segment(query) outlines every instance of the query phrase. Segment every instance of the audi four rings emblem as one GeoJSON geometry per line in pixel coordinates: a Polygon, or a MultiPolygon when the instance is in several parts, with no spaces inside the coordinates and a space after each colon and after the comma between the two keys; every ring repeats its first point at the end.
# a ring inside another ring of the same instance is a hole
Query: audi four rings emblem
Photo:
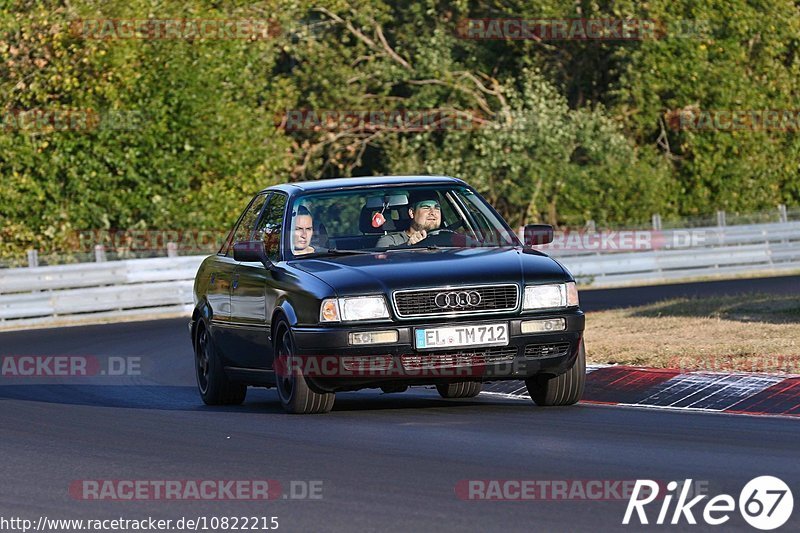
{"type": "Polygon", "coordinates": [[[473,290],[471,291],[455,291],[438,293],[435,297],[434,303],[441,309],[460,309],[470,307],[474,307],[480,304],[481,300],[481,296],[478,291],[473,290]]]}

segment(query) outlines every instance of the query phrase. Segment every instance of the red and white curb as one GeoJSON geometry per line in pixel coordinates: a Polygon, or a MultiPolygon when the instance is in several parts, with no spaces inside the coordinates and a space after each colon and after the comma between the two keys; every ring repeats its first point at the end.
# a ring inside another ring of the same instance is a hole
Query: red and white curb
{"type": "MultiPolygon", "coordinates": [[[[800,376],[744,373],[685,372],[675,369],[659,369],[624,366],[588,366],[586,386],[582,402],[626,406],[692,410],[757,415],[800,417],[800,376]]],[[[515,381],[494,383],[484,387],[485,393],[512,398],[529,398],[524,384],[515,381]]]]}

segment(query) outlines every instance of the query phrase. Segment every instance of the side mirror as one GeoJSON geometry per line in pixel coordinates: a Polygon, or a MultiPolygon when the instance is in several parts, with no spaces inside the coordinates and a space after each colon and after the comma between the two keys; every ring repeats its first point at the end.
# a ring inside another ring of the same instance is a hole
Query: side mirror
{"type": "Polygon", "coordinates": [[[272,264],[266,253],[263,241],[256,240],[254,241],[242,241],[234,243],[233,248],[233,256],[235,261],[242,262],[261,262],[267,269],[271,268],[272,264]]]}
{"type": "Polygon", "coordinates": [[[524,244],[527,246],[542,245],[551,243],[554,239],[554,230],[551,225],[543,224],[531,224],[524,227],[524,244]]]}

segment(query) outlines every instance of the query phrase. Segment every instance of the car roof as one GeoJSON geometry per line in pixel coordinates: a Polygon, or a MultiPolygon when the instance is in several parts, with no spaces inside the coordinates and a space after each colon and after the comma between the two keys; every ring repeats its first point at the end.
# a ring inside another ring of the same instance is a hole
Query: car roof
{"type": "Polygon", "coordinates": [[[364,187],[378,187],[382,186],[415,185],[453,184],[466,185],[462,180],[447,176],[369,176],[367,177],[333,178],[282,184],[269,187],[264,191],[280,190],[288,194],[299,192],[333,190],[364,187]]]}

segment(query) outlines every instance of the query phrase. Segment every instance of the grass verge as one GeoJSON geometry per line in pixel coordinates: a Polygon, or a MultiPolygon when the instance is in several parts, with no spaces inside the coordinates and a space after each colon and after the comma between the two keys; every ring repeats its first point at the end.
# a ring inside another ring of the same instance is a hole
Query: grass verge
{"type": "Polygon", "coordinates": [[[586,342],[587,356],[590,363],[599,364],[611,363],[653,367],[726,372],[774,372],[800,374],[800,297],[793,295],[746,294],[698,299],[678,298],[638,307],[587,313],[586,342]]]}

